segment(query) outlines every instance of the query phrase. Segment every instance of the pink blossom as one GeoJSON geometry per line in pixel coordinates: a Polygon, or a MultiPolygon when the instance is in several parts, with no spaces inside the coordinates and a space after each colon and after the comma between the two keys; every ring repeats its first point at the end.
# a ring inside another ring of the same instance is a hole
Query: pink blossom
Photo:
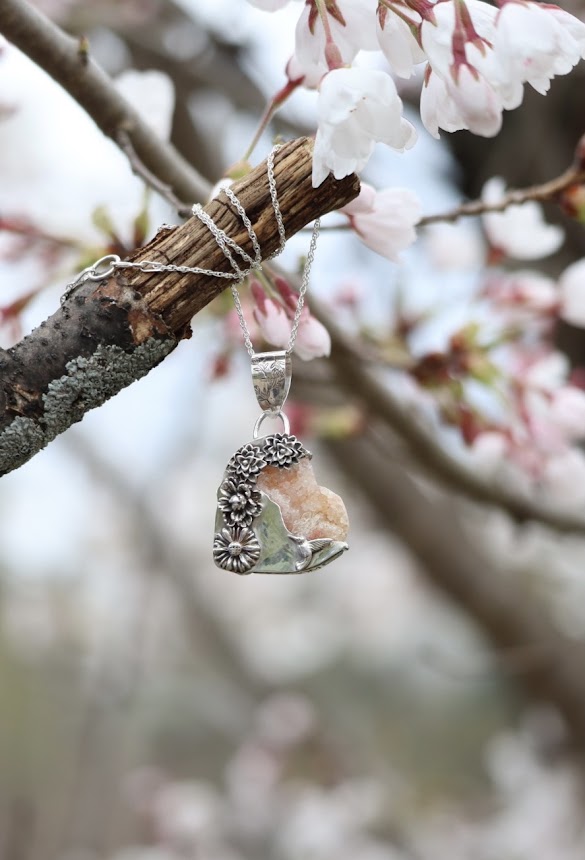
{"type": "Polygon", "coordinates": [[[507,274],[500,274],[490,279],[480,294],[491,301],[498,307],[511,311],[517,311],[521,314],[526,313],[548,315],[557,310],[559,303],[559,292],[555,281],[537,272],[528,270],[514,272],[507,274]]]}
{"type": "Polygon", "coordinates": [[[325,76],[321,84],[319,96],[319,124],[315,142],[313,165],[313,186],[317,188],[331,171],[337,179],[364,168],[377,141],[383,142],[400,152],[412,147],[416,139],[415,129],[402,115],[402,104],[390,75],[380,71],[365,69],[336,69],[325,76]]]}
{"type": "MultiPolygon", "coordinates": [[[[339,15],[329,12],[328,21],[334,46],[343,64],[351,64],[359,50],[373,50],[378,48],[376,33],[376,0],[335,0],[339,15]]],[[[306,3],[296,26],[295,37],[295,53],[289,64],[289,75],[296,79],[302,76],[305,86],[316,87],[329,69],[326,56],[327,42],[322,21],[313,4],[306,3]]]]}
{"type": "Polygon", "coordinates": [[[268,343],[284,349],[288,344],[290,336],[291,326],[289,319],[283,307],[271,298],[267,297],[259,283],[253,282],[251,286],[252,294],[256,305],[253,311],[254,318],[263,336],[268,343]]]}
{"type": "Polygon", "coordinates": [[[560,315],[567,322],[578,327],[585,327],[585,258],[570,265],[561,276],[559,283],[561,308],[560,315]]]}
{"type": "Polygon", "coordinates": [[[426,129],[437,138],[441,127],[449,132],[465,128],[484,136],[495,136],[501,127],[501,114],[504,107],[518,106],[509,102],[510,94],[503,94],[497,87],[499,77],[490,49],[495,30],[496,9],[479,0],[467,0],[465,7],[469,20],[461,22],[454,0],[446,0],[435,5],[433,19],[422,21],[421,32],[422,46],[430,63],[421,97],[421,116],[426,129]]]}
{"type": "Polygon", "coordinates": [[[421,43],[430,65],[421,97],[421,116],[429,132],[437,137],[439,127],[449,132],[465,127],[477,134],[489,137],[499,133],[502,111],[514,109],[522,103],[524,83],[529,83],[541,93],[546,93],[554,76],[568,73],[585,53],[585,24],[557,7],[521,0],[505,0],[500,10],[480,0],[445,0],[433,6],[433,14],[421,22],[421,43]]]}
{"type": "MultiPolygon", "coordinates": [[[[558,226],[545,223],[542,208],[536,201],[529,201],[520,205],[513,205],[501,212],[489,212],[482,216],[483,224],[491,245],[507,255],[519,260],[539,259],[551,255],[559,249],[564,240],[564,230],[558,226]]],[[[484,186],[482,193],[482,201],[491,205],[499,203],[505,195],[505,181],[500,177],[492,177],[484,186]]]]}
{"type": "Polygon", "coordinates": [[[585,24],[570,14],[551,5],[544,5],[526,0],[508,0],[498,13],[494,47],[499,60],[503,79],[530,83],[539,93],[546,94],[550,87],[550,80],[557,75],[567,75],[585,54],[585,24]]]}
{"type": "Polygon", "coordinates": [[[306,361],[318,357],[329,356],[331,349],[331,340],[329,334],[323,325],[307,311],[302,314],[295,345],[294,351],[301,359],[306,361]]]}
{"type": "Polygon", "coordinates": [[[453,132],[465,128],[465,121],[453,100],[442,77],[427,68],[427,72],[421,93],[420,102],[420,111],[423,124],[429,133],[436,138],[440,138],[439,129],[443,129],[448,132],[453,132]]]}
{"type": "Polygon", "coordinates": [[[499,132],[502,125],[502,117],[503,103],[499,94],[486,77],[477,73],[476,67],[463,65],[456,79],[449,75],[445,80],[446,89],[460,117],[459,127],[468,129],[475,134],[486,137],[495,137],[499,132]]]}
{"type": "Polygon", "coordinates": [[[347,215],[353,228],[368,247],[391,260],[397,261],[399,253],[413,243],[416,239],[415,225],[420,218],[421,206],[419,199],[411,190],[399,188],[391,188],[378,191],[362,182],[360,196],[339,211],[347,215]]]}
{"type": "MultiPolygon", "coordinates": [[[[279,294],[282,298],[283,304],[267,296],[260,284],[256,281],[251,282],[251,290],[256,306],[253,311],[255,319],[264,338],[273,345],[282,348],[288,347],[299,295],[293,291],[285,279],[277,278],[275,284],[279,294]]],[[[310,314],[306,305],[301,314],[294,351],[301,359],[306,360],[329,355],[331,347],[330,337],[324,326],[310,314]]]]}
{"type": "Polygon", "coordinates": [[[400,77],[409,78],[414,72],[414,66],[426,60],[426,55],[414,36],[411,28],[404,18],[408,18],[414,26],[420,25],[422,19],[417,13],[405,7],[401,9],[399,14],[385,6],[380,5],[378,10],[377,35],[379,45],[394,73],[400,77]]]}

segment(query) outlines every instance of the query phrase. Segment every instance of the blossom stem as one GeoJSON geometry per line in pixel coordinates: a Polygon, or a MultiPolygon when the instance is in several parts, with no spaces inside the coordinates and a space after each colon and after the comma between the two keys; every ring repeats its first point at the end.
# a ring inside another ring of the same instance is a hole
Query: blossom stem
{"type": "Polygon", "coordinates": [[[279,90],[267,104],[258,126],[251,142],[243,156],[241,161],[246,161],[250,158],[260,139],[275,113],[279,109],[302,82],[302,78],[292,80],[288,80],[284,87],[279,90]]]}
{"type": "Polygon", "coordinates": [[[393,0],[380,0],[380,5],[382,6],[403,21],[408,27],[413,37],[422,48],[421,26],[410,19],[393,0]]]}
{"type": "Polygon", "coordinates": [[[343,66],[343,61],[341,54],[333,37],[330,24],[327,7],[327,0],[314,0],[318,12],[323,26],[325,37],[325,55],[328,67],[331,70],[343,66]]]}
{"type": "Polygon", "coordinates": [[[325,0],[315,0],[315,4],[323,25],[326,41],[329,44],[334,42],[330,26],[325,0]]]}

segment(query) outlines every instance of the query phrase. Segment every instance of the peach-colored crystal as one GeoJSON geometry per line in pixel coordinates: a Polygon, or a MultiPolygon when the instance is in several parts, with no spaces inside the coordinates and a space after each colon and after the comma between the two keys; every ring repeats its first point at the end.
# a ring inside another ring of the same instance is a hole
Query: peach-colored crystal
{"type": "Polygon", "coordinates": [[[300,462],[289,469],[282,469],[272,466],[266,467],[258,477],[257,487],[264,492],[280,507],[284,523],[290,532],[311,540],[322,537],[342,541],[347,539],[349,524],[346,508],[341,498],[330,490],[318,485],[309,458],[303,458],[300,462]]]}

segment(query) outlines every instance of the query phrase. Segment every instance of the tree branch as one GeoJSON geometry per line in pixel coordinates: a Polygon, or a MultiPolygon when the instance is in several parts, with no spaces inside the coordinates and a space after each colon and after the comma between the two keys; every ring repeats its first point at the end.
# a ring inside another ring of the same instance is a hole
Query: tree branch
{"type": "Polygon", "coordinates": [[[585,171],[582,165],[578,164],[570,167],[559,176],[549,181],[522,189],[514,189],[505,194],[498,202],[488,203],[482,200],[476,200],[461,204],[451,210],[433,215],[425,216],[419,221],[417,226],[422,227],[435,223],[452,223],[463,217],[477,216],[482,214],[502,212],[511,206],[523,204],[530,201],[543,202],[554,200],[560,194],[572,186],[581,184],[585,182],[585,171]]]}
{"type": "MultiPolygon", "coordinates": [[[[0,356],[0,476],[19,466],[86,413],[146,373],[162,361],[189,332],[190,319],[224,289],[228,282],[217,277],[171,272],[144,273],[138,269],[123,269],[98,284],[88,282],[73,292],[58,311],[25,339],[0,356]]],[[[359,180],[353,175],[337,182],[331,176],[317,189],[312,188],[312,141],[300,138],[285,145],[276,155],[274,173],[286,235],[290,237],[313,219],[349,202],[359,194],[359,180]]],[[[149,261],[228,272],[231,266],[210,231],[194,216],[178,228],[162,228],[150,244],[131,255],[132,262],[149,261]]],[[[267,181],[265,162],[232,187],[254,227],[265,259],[281,245],[267,181]]],[[[254,256],[249,234],[223,192],[206,206],[205,210],[232,239],[254,256]]]]}
{"type": "Polygon", "coordinates": [[[103,132],[119,144],[118,136],[121,131],[125,132],[138,159],[159,182],[167,186],[181,199],[203,202],[209,195],[210,186],[172,145],[160,139],[141,118],[131,105],[122,97],[109,77],[92,58],[80,53],[78,41],[70,37],[40,12],[22,0],[1,0],[0,32],[63,87],[85,110],[103,132]]]}

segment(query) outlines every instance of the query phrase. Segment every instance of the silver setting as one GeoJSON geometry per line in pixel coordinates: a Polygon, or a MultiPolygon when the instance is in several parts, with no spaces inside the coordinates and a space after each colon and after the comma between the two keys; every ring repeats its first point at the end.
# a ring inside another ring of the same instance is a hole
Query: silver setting
{"type": "MultiPolygon", "coordinates": [[[[242,575],[252,573],[283,574],[297,574],[316,570],[331,562],[348,549],[347,543],[325,537],[309,540],[305,536],[292,534],[285,526],[280,507],[264,492],[257,489],[256,483],[259,474],[266,467],[289,469],[306,457],[312,456],[299,440],[287,431],[262,437],[240,448],[229,462],[218,496],[213,553],[215,564],[222,569],[242,575]]],[[[264,412],[257,423],[268,417],[270,413],[264,412]]]]}
{"type": "Polygon", "coordinates": [[[292,373],[292,362],[290,354],[285,351],[272,351],[260,353],[254,353],[251,360],[252,381],[257,400],[262,410],[272,416],[279,416],[285,403],[290,389],[292,373]]]}
{"type": "Polygon", "coordinates": [[[260,438],[269,438],[267,437],[260,437],[260,430],[263,423],[267,418],[279,418],[283,421],[284,434],[290,434],[290,424],[288,418],[284,413],[280,412],[273,415],[267,412],[263,412],[259,417],[255,423],[253,433],[254,442],[260,438]]]}

